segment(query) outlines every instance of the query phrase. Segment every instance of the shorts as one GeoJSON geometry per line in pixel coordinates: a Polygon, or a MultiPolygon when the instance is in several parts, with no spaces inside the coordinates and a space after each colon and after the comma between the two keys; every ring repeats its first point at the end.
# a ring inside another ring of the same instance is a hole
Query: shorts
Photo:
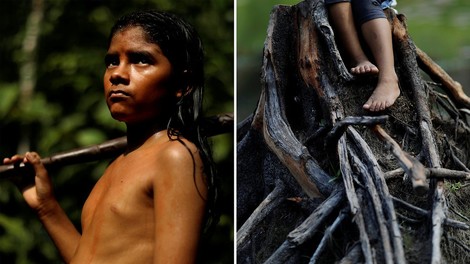
{"type": "Polygon", "coordinates": [[[380,18],[386,18],[385,14],[384,14],[382,6],[382,2],[388,2],[384,0],[324,0],[326,6],[327,5],[343,2],[350,2],[354,18],[357,26],[361,26],[364,23],[370,20],[380,18]]]}

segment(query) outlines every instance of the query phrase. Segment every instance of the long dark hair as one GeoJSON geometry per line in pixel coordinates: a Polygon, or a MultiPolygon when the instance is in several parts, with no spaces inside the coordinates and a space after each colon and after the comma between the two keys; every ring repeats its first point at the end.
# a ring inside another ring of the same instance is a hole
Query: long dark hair
{"type": "MultiPolygon", "coordinates": [[[[177,16],[170,13],[159,11],[137,11],[121,17],[111,29],[108,44],[116,33],[130,27],[140,26],[146,34],[148,42],[158,45],[173,67],[172,77],[175,82],[175,89],[181,89],[182,95],[176,103],[167,125],[168,137],[172,140],[177,140],[190,150],[181,139],[182,136],[195,144],[198,149],[203,163],[206,182],[208,188],[205,232],[218,222],[218,210],[216,210],[216,204],[218,193],[218,186],[210,148],[206,137],[201,131],[201,123],[204,82],[204,53],[201,40],[195,29],[188,23],[177,16]]],[[[189,151],[193,160],[194,167],[195,165],[193,154],[189,151]]],[[[195,181],[195,167],[193,173],[195,181]]]]}

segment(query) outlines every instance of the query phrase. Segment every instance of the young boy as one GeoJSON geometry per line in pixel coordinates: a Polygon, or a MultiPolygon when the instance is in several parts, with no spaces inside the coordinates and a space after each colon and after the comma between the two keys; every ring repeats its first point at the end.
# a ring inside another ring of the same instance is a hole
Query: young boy
{"type": "Polygon", "coordinates": [[[32,165],[36,173],[34,184],[22,189],[25,200],[35,212],[57,247],[66,263],[195,263],[199,239],[205,222],[212,215],[215,196],[214,175],[206,140],[199,132],[199,113],[201,109],[203,81],[203,53],[200,40],[193,28],[176,16],[162,12],[149,11],[133,13],[120,19],[111,31],[107,53],[105,58],[104,93],[107,104],[113,118],[126,123],[128,150],[111,163],[92,190],[83,208],[81,220],[82,230],[81,235],[63,211],[53,194],[51,181],[37,153],[31,152],[4,159],[5,164],[24,162],[32,165]]]}
{"type": "Polygon", "coordinates": [[[394,68],[394,60],[392,39],[390,26],[381,7],[382,2],[390,2],[392,1],[360,0],[325,0],[329,15],[330,21],[341,46],[347,55],[351,68],[351,72],[356,75],[369,74],[378,74],[378,83],[373,93],[363,106],[364,109],[371,111],[380,111],[389,107],[393,104],[400,94],[397,75],[394,68]],[[362,49],[356,29],[356,25],[359,28],[374,57],[376,65],[369,60],[362,49]]]}

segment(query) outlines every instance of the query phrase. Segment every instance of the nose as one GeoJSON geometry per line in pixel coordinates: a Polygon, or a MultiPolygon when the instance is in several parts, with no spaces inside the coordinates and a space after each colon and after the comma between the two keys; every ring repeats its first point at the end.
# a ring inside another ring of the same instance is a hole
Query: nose
{"type": "Polygon", "coordinates": [[[127,66],[123,62],[116,67],[112,69],[111,70],[109,81],[110,81],[112,85],[124,84],[125,85],[129,84],[129,71],[127,66]]]}

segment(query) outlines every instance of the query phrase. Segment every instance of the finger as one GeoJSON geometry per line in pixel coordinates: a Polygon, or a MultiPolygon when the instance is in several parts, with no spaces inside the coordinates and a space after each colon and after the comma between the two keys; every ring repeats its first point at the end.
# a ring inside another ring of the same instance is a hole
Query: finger
{"type": "Polygon", "coordinates": [[[47,171],[41,161],[41,159],[39,155],[35,152],[27,152],[25,155],[25,161],[31,164],[33,167],[36,173],[36,176],[39,177],[44,176],[42,175],[47,175],[47,171]]]}
{"type": "Polygon", "coordinates": [[[5,164],[9,164],[18,163],[23,161],[24,157],[23,155],[15,155],[10,158],[4,158],[3,163],[5,164]]]}

